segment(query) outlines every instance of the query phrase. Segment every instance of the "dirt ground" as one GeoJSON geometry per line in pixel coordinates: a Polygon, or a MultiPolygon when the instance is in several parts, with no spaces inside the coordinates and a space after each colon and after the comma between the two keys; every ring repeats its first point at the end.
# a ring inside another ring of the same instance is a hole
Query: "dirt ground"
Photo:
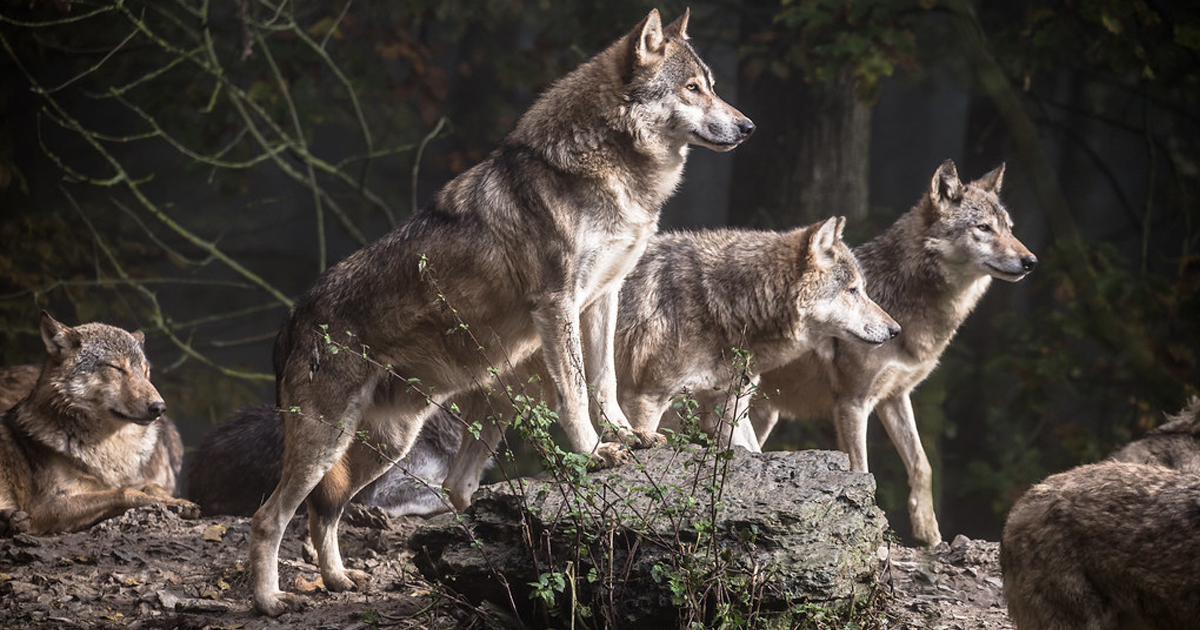
{"type": "MultiPolygon", "coordinates": [[[[346,565],[372,573],[372,588],[366,593],[327,593],[320,583],[317,567],[301,558],[302,517],[292,521],[281,552],[281,582],[286,589],[307,592],[311,603],[306,610],[271,619],[252,612],[246,567],[250,520],[230,517],[185,520],[157,505],[133,510],[80,533],[39,537],[26,535],[0,540],[0,628],[131,628],[217,630],[288,628],[359,630],[382,628],[445,630],[463,628],[502,628],[513,624],[502,610],[473,606],[424,581],[411,562],[405,541],[422,520],[417,518],[388,519],[377,511],[358,512],[343,526],[341,538],[346,565]]],[[[879,628],[935,630],[1011,630],[1002,602],[997,544],[960,538],[933,551],[893,546],[880,570],[880,597],[884,603],[879,628]]]]}

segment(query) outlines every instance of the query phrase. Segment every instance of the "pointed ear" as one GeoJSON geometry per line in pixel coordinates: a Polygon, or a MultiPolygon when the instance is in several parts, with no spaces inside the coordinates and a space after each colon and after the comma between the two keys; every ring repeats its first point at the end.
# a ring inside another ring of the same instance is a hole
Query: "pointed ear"
{"type": "Polygon", "coordinates": [[[688,36],[686,30],[690,14],[690,8],[685,8],[684,13],[675,19],[675,20],[665,27],[664,32],[667,37],[675,37],[680,39],[687,40],[688,36]]]}
{"type": "Polygon", "coordinates": [[[962,199],[962,185],[959,179],[955,165],[952,160],[946,160],[938,168],[931,181],[929,195],[935,206],[940,207],[942,203],[958,201],[962,199]]]}
{"type": "Polygon", "coordinates": [[[42,310],[39,327],[43,341],[49,355],[56,358],[61,356],[72,348],[78,346],[78,336],[74,330],[57,321],[47,312],[42,310]]]}
{"type": "Polygon", "coordinates": [[[662,56],[665,41],[660,16],[657,9],[653,9],[632,32],[633,57],[635,67],[641,67],[649,65],[662,56]]]}
{"type": "Polygon", "coordinates": [[[833,263],[835,246],[840,239],[840,230],[844,223],[844,217],[831,217],[815,228],[810,237],[808,247],[808,261],[819,267],[824,267],[833,263]]]}
{"type": "Polygon", "coordinates": [[[140,330],[136,330],[131,333],[140,346],[144,348],[145,342],[145,334],[140,330]]]}
{"type": "Polygon", "coordinates": [[[1002,163],[1000,166],[986,174],[971,184],[977,187],[994,193],[999,194],[1002,185],[1005,168],[1005,164],[1002,163]]]}

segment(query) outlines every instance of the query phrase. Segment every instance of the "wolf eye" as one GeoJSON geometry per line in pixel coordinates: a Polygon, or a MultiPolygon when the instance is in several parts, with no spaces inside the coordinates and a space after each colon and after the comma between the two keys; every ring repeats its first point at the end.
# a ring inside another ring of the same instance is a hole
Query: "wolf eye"
{"type": "Polygon", "coordinates": [[[852,296],[858,297],[859,293],[860,292],[858,287],[852,287],[847,290],[847,292],[852,296]]]}
{"type": "Polygon", "coordinates": [[[106,363],[101,366],[107,368],[108,368],[116,371],[123,374],[127,371],[125,369],[119,366],[112,364],[106,363]]]}
{"type": "Polygon", "coordinates": [[[981,224],[977,226],[977,229],[981,231],[982,232],[990,232],[992,229],[990,225],[986,224],[981,224]]]}
{"type": "Polygon", "coordinates": [[[686,89],[689,91],[695,92],[699,90],[699,87],[697,83],[693,82],[686,84],[686,89]]]}

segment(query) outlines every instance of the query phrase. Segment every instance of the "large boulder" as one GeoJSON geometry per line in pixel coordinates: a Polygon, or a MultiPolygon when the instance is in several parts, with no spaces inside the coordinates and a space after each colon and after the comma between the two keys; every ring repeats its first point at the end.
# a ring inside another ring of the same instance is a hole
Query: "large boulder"
{"type": "Polygon", "coordinates": [[[520,616],[525,623],[537,625],[551,618],[582,614],[604,618],[606,627],[669,627],[684,621],[711,621],[718,615],[755,615],[785,623],[798,610],[840,610],[867,593],[874,583],[886,520],[874,501],[875,483],[871,474],[851,472],[844,453],[827,451],[751,453],[739,449],[722,453],[690,447],[679,450],[665,448],[636,452],[637,463],[586,475],[572,484],[525,479],[482,487],[465,513],[441,515],[418,529],[410,539],[418,568],[428,579],[441,581],[475,602],[489,601],[520,616]]]}

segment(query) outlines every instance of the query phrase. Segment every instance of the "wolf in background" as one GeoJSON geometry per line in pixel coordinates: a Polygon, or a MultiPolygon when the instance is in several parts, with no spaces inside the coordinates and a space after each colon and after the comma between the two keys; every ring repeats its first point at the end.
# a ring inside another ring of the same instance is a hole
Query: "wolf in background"
{"type": "MultiPolygon", "coordinates": [[[[191,457],[186,468],[187,498],[200,506],[204,515],[222,515],[251,516],[278,484],[281,473],[284,445],[280,414],[272,405],[255,405],[241,408],[205,436],[191,457]]],[[[358,493],[353,499],[354,503],[379,507],[391,517],[411,515],[422,516],[450,510],[449,503],[441,496],[440,489],[462,440],[462,422],[446,411],[439,409],[427,420],[409,453],[393,467],[358,493]]],[[[459,403],[463,414],[474,415],[464,404],[459,403]]]]}
{"type": "Polygon", "coordinates": [[[6,411],[29,394],[41,373],[42,365],[30,364],[0,368],[0,412],[6,411]]]}
{"type": "Polygon", "coordinates": [[[310,531],[326,589],[339,592],[366,583],[367,574],[344,569],[337,543],[337,524],[349,499],[391,464],[357,439],[385,445],[395,457],[404,457],[434,407],[460,391],[495,383],[493,370],[503,371],[539,349],[560,396],[558,418],[576,452],[591,453],[599,465],[612,465],[626,456],[620,443],[602,442],[589,418],[589,385],[594,388],[598,416],[606,419],[622,443],[641,442],[616,403],[612,351],[618,289],[655,232],[661,207],[681,180],[689,143],[727,152],[749,137],[754,124],[714,93],[712,74],[686,40],[687,13],[664,28],[655,10],[629,33],[553,85],[537,99],[494,153],[440,189],[432,203],[399,227],[327,271],[298,302],[277,338],[275,360],[279,409],[284,411],[285,452],[280,484],[252,519],[250,551],[256,609],[273,616],[303,604],[303,599],[278,590],[278,549],[286,522],[307,497],[310,531]]]}
{"type": "Polygon", "coordinates": [[[1035,268],[1038,259],[1012,234],[1013,221],[999,198],[1004,172],[1003,164],[972,183],[961,183],[954,163],[948,159],[938,167],[920,201],[879,236],[854,249],[871,295],[903,328],[901,336],[880,348],[835,342],[831,353],[810,352],[786,366],[763,374],[751,415],[760,444],[765,441],[780,415],[795,418],[834,418],[840,449],[848,453],[853,470],[867,471],[867,424],[870,413],[876,411],[905,465],[910,489],[908,507],[914,538],[933,546],[942,540],[933,505],[932,472],[919,435],[910,398],[912,390],[928,376],[960,326],[990,286],[992,277],[1015,283],[1035,268]]]}
{"type": "Polygon", "coordinates": [[[151,370],[143,350],[144,336],[96,322],[68,328],[43,312],[39,328],[49,356],[33,384],[27,380],[33,371],[23,367],[5,372],[5,390],[12,392],[25,388],[28,394],[0,417],[0,529],[38,534],[80,530],[132,508],[161,502],[189,517],[198,516],[198,506],[172,496],[184,453],[178,432],[164,413],[167,407],[149,379],[151,370]]]}

